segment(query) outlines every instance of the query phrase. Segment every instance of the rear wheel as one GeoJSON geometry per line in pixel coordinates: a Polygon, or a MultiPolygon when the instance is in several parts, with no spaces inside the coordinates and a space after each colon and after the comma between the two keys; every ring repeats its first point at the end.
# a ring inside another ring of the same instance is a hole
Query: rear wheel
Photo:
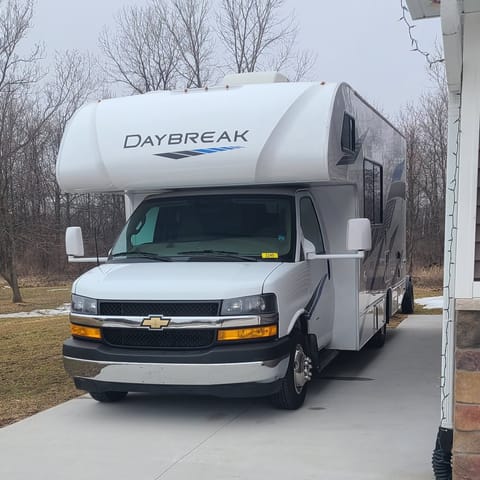
{"type": "Polygon", "coordinates": [[[94,399],[100,402],[104,403],[108,403],[117,402],[123,400],[127,396],[128,392],[107,391],[105,392],[89,392],[90,396],[94,399]]]}
{"type": "Polygon", "coordinates": [[[307,382],[312,378],[312,362],[310,358],[307,354],[306,345],[306,337],[300,332],[296,332],[293,338],[293,347],[291,351],[289,363],[286,375],[283,379],[281,387],[279,391],[271,397],[272,403],[278,408],[290,410],[295,410],[299,408],[303,405],[307,391],[307,382]]]}
{"type": "Polygon", "coordinates": [[[405,290],[401,305],[401,309],[403,314],[414,314],[414,296],[413,283],[410,276],[408,277],[406,283],[405,290]]]}

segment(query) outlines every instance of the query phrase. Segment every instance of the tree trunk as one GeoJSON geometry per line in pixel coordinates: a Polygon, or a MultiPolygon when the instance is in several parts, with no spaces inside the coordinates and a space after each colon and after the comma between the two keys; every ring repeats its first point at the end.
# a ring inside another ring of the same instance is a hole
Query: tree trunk
{"type": "MultiPolygon", "coordinates": [[[[18,279],[15,268],[13,262],[9,265],[5,264],[0,267],[0,276],[2,276],[10,287],[12,292],[12,303],[23,303],[23,300],[18,283],[18,279]]],[[[8,264],[10,259],[6,259],[3,257],[3,261],[7,260],[8,264]]]]}

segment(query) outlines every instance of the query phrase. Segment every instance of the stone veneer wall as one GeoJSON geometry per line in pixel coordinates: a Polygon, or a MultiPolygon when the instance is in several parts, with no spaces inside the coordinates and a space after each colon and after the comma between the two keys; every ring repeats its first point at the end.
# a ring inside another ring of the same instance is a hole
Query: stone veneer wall
{"type": "Polygon", "coordinates": [[[456,345],[455,386],[454,440],[453,447],[453,479],[458,480],[480,480],[480,475],[480,300],[456,300],[456,345]]]}

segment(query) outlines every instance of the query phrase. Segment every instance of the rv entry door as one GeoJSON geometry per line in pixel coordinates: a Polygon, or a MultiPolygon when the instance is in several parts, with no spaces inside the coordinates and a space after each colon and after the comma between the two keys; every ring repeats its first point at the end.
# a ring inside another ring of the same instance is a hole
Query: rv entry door
{"type": "MultiPolygon", "coordinates": [[[[333,328],[334,308],[334,292],[330,261],[325,259],[304,260],[308,271],[310,291],[309,300],[305,308],[309,316],[309,332],[316,335],[319,348],[323,347],[331,341],[333,328]]],[[[302,230],[304,238],[310,241],[314,246],[317,254],[325,254],[325,246],[319,219],[312,199],[309,194],[302,193],[299,199],[299,210],[300,226],[302,230]]]]}

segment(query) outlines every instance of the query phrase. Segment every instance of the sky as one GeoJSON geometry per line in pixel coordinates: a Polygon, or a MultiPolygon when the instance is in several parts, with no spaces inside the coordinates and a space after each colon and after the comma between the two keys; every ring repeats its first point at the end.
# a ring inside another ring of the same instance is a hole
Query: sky
{"type": "MultiPolygon", "coordinates": [[[[416,101],[422,93],[432,87],[428,80],[427,63],[422,55],[417,52],[412,52],[407,26],[398,19],[402,16],[401,0],[286,0],[285,13],[295,12],[299,27],[298,48],[312,50],[317,56],[316,65],[309,75],[309,79],[338,82],[345,81],[370,102],[393,119],[407,103],[416,101]]],[[[66,49],[88,50],[98,55],[98,36],[104,25],[113,26],[113,15],[124,5],[145,5],[148,0],[83,0],[79,2],[64,0],[36,0],[35,17],[26,44],[43,42],[48,52],[66,49]]],[[[423,51],[435,53],[435,44],[441,45],[440,19],[416,21],[413,33],[423,51]]]]}

